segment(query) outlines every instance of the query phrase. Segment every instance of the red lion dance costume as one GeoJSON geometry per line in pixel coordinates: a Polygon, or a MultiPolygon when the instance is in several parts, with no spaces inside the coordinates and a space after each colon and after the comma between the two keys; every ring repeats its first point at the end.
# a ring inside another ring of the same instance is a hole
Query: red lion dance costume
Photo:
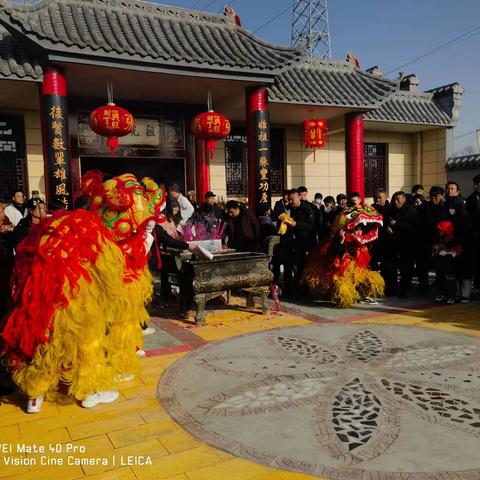
{"type": "Polygon", "coordinates": [[[375,297],[383,295],[384,289],[384,281],[380,274],[369,269],[370,257],[367,245],[378,238],[378,230],[383,223],[382,216],[369,206],[357,206],[338,215],[332,229],[332,238],[311,255],[304,270],[303,279],[312,294],[316,296],[327,296],[340,307],[347,308],[365,297],[375,297]]]}
{"type": "MultiPolygon", "coordinates": [[[[42,399],[55,400],[68,397],[83,401],[82,405],[88,407],[105,401],[92,399],[92,395],[112,388],[121,373],[139,373],[139,363],[135,350],[143,345],[141,324],[150,319],[144,307],[152,293],[151,276],[147,267],[147,226],[151,220],[159,221],[165,201],[164,192],[149,178],[144,178],[140,184],[132,174],[125,174],[102,183],[102,173],[89,171],[82,180],[82,194],[89,199],[89,210],[59,211],[42,223],[32,227],[28,235],[18,247],[12,285],[14,306],[8,317],[2,334],[5,354],[15,382],[30,398],[28,412],[33,413],[39,411],[42,399]]],[[[110,395],[111,402],[117,395],[110,395]]]]}

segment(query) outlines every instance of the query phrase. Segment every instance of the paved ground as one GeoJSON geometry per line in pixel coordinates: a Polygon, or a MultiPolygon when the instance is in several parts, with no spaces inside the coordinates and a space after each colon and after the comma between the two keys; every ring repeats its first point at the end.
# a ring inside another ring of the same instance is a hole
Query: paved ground
{"type": "Polygon", "coordinates": [[[440,475],[444,478],[480,479],[480,402],[480,343],[479,338],[416,327],[388,325],[362,325],[338,323],[307,325],[245,335],[215,343],[194,352],[168,369],[159,385],[159,398],[170,414],[187,430],[203,441],[232,453],[264,464],[301,472],[350,480],[363,480],[366,473],[379,480],[402,479],[407,471],[411,480],[427,478],[425,472],[440,475]]]}
{"type": "MultiPolygon", "coordinates": [[[[132,381],[121,385],[121,398],[114,404],[86,410],[74,405],[61,405],[45,404],[40,415],[26,415],[20,407],[24,402],[17,394],[3,399],[0,408],[0,442],[12,445],[14,450],[20,445],[58,445],[62,453],[48,454],[49,460],[63,458],[67,463],[70,453],[64,450],[82,447],[86,450],[84,454],[74,453],[76,458],[108,460],[108,465],[20,466],[5,465],[4,456],[11,456],[3,451],[0,460],[0,478],[19,479],[74,479],[79,478],[102,479],[239,480],[296,479],[317,478],[304,474],[274,469],[208,446],[189,433],[173,420],[155,398],[158,382],[165,369],[190,352],[217,340],[284,327],[311,325],[314,331],[322,331],[321,325],[332,322],[340,326],[346,323],[402,325],[434,330],[421,330],[422,341],[431,341],[431,335],[438,339],[437,330],[470,335],[458,337],[466,344],[473,344],[480,333],[480,303],[427,308],[428,301],[424,299],[417,302],[420,307],[390,304],[389,310],[385,312],[385,305],[371,306],[350,312],[321,308],[303,307],[301,311],[291,304],[286,313],[263,316],[238,308],[217,310],[207,316],[207,325],[198,328],[189,323],[171,320],[167,312],[164,318],[154,318],[158,331],[148,342],[151,356],[142,360],[143,370],[141,376],[132,381]],[[153,465],[121,465],[121,457],[128,464],[128,455],[151,455],[153,465]]],[[[32,453],[16,453],[17,459],[39,459],[41,455],[32,453]]],[[[462,439],[471,434],[459,430],[455,435],[462,439]]],[[[387,329],[383,327],[377,337],[382,339],[387,329]]],[[[472,456],[466,468],[471,468],[476,457],[472,456]]],[[[413,343],[418,329],[411,329],[413,343]]],[[[450,431],[448,427],[441,425],[442,433],[450,431]]],[[[211,372],[206,372],[203,377],[210,380],[211,372]]],[[[464,480],[460,475],[455,480],[464,480]]],[[[428,428],[435,428],[427,422],[428,428]]],[[[422,380],[414,381],[423,385],[422,380]]],[[[440,335],[442,339],[451,337],[440,335]]]]}

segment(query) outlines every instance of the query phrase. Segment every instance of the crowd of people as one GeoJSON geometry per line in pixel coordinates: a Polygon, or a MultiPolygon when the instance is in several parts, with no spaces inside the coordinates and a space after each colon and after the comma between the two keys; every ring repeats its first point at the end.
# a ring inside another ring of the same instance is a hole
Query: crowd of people
{"type": "MultiPolygon", "coordinates": [[[[421,185],[414,185],[410,192],[397,191],[390,197],[385,189],[377,189],[373,199],[373,206],[383,217],[383,225],[380,230],[379,237],[370,248],[372,269],[380,272],[386,283],[386,296],[396,296],[404,298],[412,294],[426,295],[434,284],[437,290],[436,301],[450,304],[469,301],[473,285],[480,286],[480,175],[473,179],[473,190],[467,198],[462,197],[458,183],[449,180],[444,186],[432,186],[427,193],[421,185]],[[411,289],[414,276],[417,280],[418,290],[411,289]],[[430,278],[431,272],[435,272],[435,279],[430,278]]],[[[302,271],[310,253],[318,245],[330,238],[333,225],[338,215],[356,205],[362,205],[362,197],[357,193],[323,197],[321,193],[316,193],[311,202],[307,188],[303,186],[284,191],[281,199],[276,202],[272,209],[268,208],[255,214],[246,206],[234,199],[219,205],[213,192],[207,192],[204,203],[198,204],[192,191],[184,198],[175,185],[170,191],[171,203],[169,217],[173,216],[177,225],[182,222],[205,222],[210,228],[221,221],[227,224],[224,240],[227,246],[238,251],[268,251],[269,241],[277,235],[282,214],[287,214],[292,218],[285,235],[281,236],[274,251],[272,266],[276,284],[281,286],[283,296],[291,298],[301,296],[303,292],[301,281],[302,271]]]]}
{"type": "MultiPolygon", "coordinates": [[[[386,283],[385,295],[403,298],[413,293],[412,280],[416,276],[419,295],[426,295],[434,282],[437,288],[436,301],[450,303],[469,302],[473,285],[479,286],[480,278],[480,175],[473,177],[473,191],[467,198],[463,197],[458,184],[449,180],[445,186],[432,186],[427,193],[421,185],[415,185],[409,193],[401,191],[395,192],[390,199],[385,188],[375,191],[373,206],[384,218],[378,239],[370,247],[372,269],[380,272],[386,283]],[[435,281],[430,280],[430,272],[435,272],[435,281]]],[[[239,201],[217,202],[217,196],[211,191],[207,192],[203,202],[198,202],[194,191],[189,191],[184,197],[178,185],[172,185],[169,189],[165,223],[156,227],[158,241],[162,245],[180,249],[190,248],[182,237],[182,227],[190,223],[203,223],[209,232],[220,224],[225,224],[223,240],[227,247],[239,251],[269,251],[268,246],[271,239],[277,237],[282,215],[286,214],[291,218],[286,233],[279,238],[273,251],[272,266],[275,281],[284,297],[295,298],[304,294],[301,283],[302,271],[310,253],[318,245],[330,238],[333,225],[338,215],[356,205],[362,205],[362,198],[356,193],[322,197],[322,193],[316,193],[311,201],[306,186],[286,190],[272,208],[266,208],[255,215],[248,207],[239,201]]],[[[27,200],[23,191],[14,191],[11,202],[7,207],[0,207],[1,253],[6,272],[11,271],[13,256],[9,254],[27,234],[30,226],[41,221],[46,214],[45,203],[39,198],[27,200]]],[[[164,265],[163,279],[167,278],[170,267],[168,261],[164,265]]],[[[6,290],[8,274],[3,276],[2,292],[6,290]]]]}

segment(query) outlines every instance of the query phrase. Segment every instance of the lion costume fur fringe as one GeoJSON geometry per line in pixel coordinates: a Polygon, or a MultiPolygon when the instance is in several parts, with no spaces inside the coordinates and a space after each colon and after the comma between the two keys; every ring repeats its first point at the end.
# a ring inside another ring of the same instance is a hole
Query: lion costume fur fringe
{"type": "MultiPolygon", "coordinates": [[[[60,211],[38,225],[32,225],[28,235],[18,246],[12,282],[13,308],[8,317],[2,333],[4,354],[15,382],[32,399],[44,394],[47,400],[69,401],[74,398],[82,401],[89,393],[110,389],[114,386],[117,374],[139,372],[139,361],[136,350],[144,345],[140,326],[150,319],[145,307],[152,295],[152,278],[147,266],[147,255],[144,242],[146,222],[152,219],[158,220],[165,198],[163,190],[147,178],[146,189],[131,175],[127,174],[104,183],[111,191],[120,192],[103,210],[76,210],[72,212],[60,211]],[[116,224],[108,225],[106,219],[115,219],[116,224]],[[131,230],[125,235],[125,225],[131,230]],[[131,200],[126,206],[119,204],[131,200]]],[[[109,191],[101,186],[101,175],[94,173],[96,199],[109,191]]]]}

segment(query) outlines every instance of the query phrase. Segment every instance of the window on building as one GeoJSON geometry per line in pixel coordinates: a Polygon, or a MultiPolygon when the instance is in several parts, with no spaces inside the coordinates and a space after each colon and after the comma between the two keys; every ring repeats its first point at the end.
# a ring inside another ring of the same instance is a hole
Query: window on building
{"type": "Polygon", "coordinates": [[[12,192],[17,189],[21,189],[27,193],[27,184],[25,162],[24,129],[23,118],[15,116],[2,116],[0,118],[0,200],[10,201],[12,192]]]}
{"type": "MultiPolygon", "coordinates": [[[[246,197],[248,194],[248,177],[247,154],[247,140],[246,133],[244,128],[233,129],[225,141],[226,182],[227,195],[233,197],[246,197]]],[[[281,195],[284,188],[284,166],[285,160],[284,137],[284,133],[282,129],[271,129],[270,139],[271,141],[271,166],[270,170],[271,178],[271,195],[281,195]]]]}
{"type": "Polygon", "coordinates": [[[232,131],[230,135],[226,137],[225,146],[226,178],[226,184],[227,196],[236,197],[246,197],[248,192],[247,159],[247,139],[244,131],[232,131]]]}
{"type": "Polygon", "coordinates": [[[364,181],[365,197],[372,197],[378,188],[386,188],[386,152],[387,148],[385,143],[364,143],[364,181]]]}

